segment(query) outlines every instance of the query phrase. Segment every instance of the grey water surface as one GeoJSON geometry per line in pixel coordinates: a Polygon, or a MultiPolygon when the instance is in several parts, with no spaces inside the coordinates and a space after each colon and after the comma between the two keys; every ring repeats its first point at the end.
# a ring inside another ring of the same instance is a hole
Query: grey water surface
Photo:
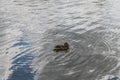
{"type": "MultiPolygon", "coordinates": [[[[120,7],[119,9],[120,1],[118,0],[0,0],[0,80],[108,80],[111,76],[116,77],[120,76],[119,69],[120,71],[120,62],[119,64],[120,53],[120,7]],[[63,44],[64,42],[68,42],[70,46],[70,50],[67,53],[63,52],[59,52],[57,53],[53,51],[54,46],[58,44],[63,44]]],[[[109,79],[112,80],[114,79],[109,79]]]]}

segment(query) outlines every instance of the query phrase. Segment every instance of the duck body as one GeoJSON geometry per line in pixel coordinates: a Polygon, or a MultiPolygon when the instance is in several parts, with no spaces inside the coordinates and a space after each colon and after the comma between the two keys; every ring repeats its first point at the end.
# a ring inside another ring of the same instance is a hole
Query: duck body
{"type": "Polygon", "coordinates": [[[69,44],[66,42],[65,41],[64,45],[56,45],[53,50],[53,51],[58,52],[62,51],[67,52],[68,52],[69,48],[69,44]]]}

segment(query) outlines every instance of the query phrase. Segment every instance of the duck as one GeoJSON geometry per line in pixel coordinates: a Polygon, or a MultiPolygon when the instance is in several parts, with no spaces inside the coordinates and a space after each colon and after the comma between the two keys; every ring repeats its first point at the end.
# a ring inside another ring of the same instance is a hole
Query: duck
{"type": "Polygon", "coordinates": [[[63,52],[68,52],[69,48],[69,44],[66,42],[62,45],[56,45],[53,50],[53,51],[58,52],[65,51],[63,52]]]}

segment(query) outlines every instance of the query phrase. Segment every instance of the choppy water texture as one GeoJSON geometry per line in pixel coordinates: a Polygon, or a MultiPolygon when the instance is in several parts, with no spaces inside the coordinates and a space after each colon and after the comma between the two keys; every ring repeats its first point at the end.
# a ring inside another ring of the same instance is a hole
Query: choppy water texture
{"type": "Polygon", "coordinates": [[[120,76],[120,71],[119,73],[120,67],[120,27],[120,7],[119,9],[120,1],[118,0],[0,0],[0,80],[109,80],[117,80],[120,76]],[[70,50],[66,53],[62,52],[57,53],[53,51],[54,46],[58,44],[63,44],[64,42],[68,42],[70,46],[70,50]]]}

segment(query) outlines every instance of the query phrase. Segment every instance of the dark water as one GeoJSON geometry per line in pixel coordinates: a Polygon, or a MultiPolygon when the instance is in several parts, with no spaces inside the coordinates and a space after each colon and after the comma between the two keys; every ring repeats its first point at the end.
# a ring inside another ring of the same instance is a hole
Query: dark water
{"type": "Polygon", "coordinates": [[[119,6],[120,2],[119,0],[65,0],[9,0],[1,0],[0,3],[0,49],[1,53],[0,58],[0,80],[110,80],[116,80],[120,77],[119,72],[120,67],[119,63],[120,51],[120,26],[119,22],[120,20],[119,13],[120,15],[120,10],[119,6]],[[70,46],[70,49],[68,53],[61,52],[57,53],[53,52],[54,46],[58,44],[63,44],[64,42],[68,42],[70,46]]]}

